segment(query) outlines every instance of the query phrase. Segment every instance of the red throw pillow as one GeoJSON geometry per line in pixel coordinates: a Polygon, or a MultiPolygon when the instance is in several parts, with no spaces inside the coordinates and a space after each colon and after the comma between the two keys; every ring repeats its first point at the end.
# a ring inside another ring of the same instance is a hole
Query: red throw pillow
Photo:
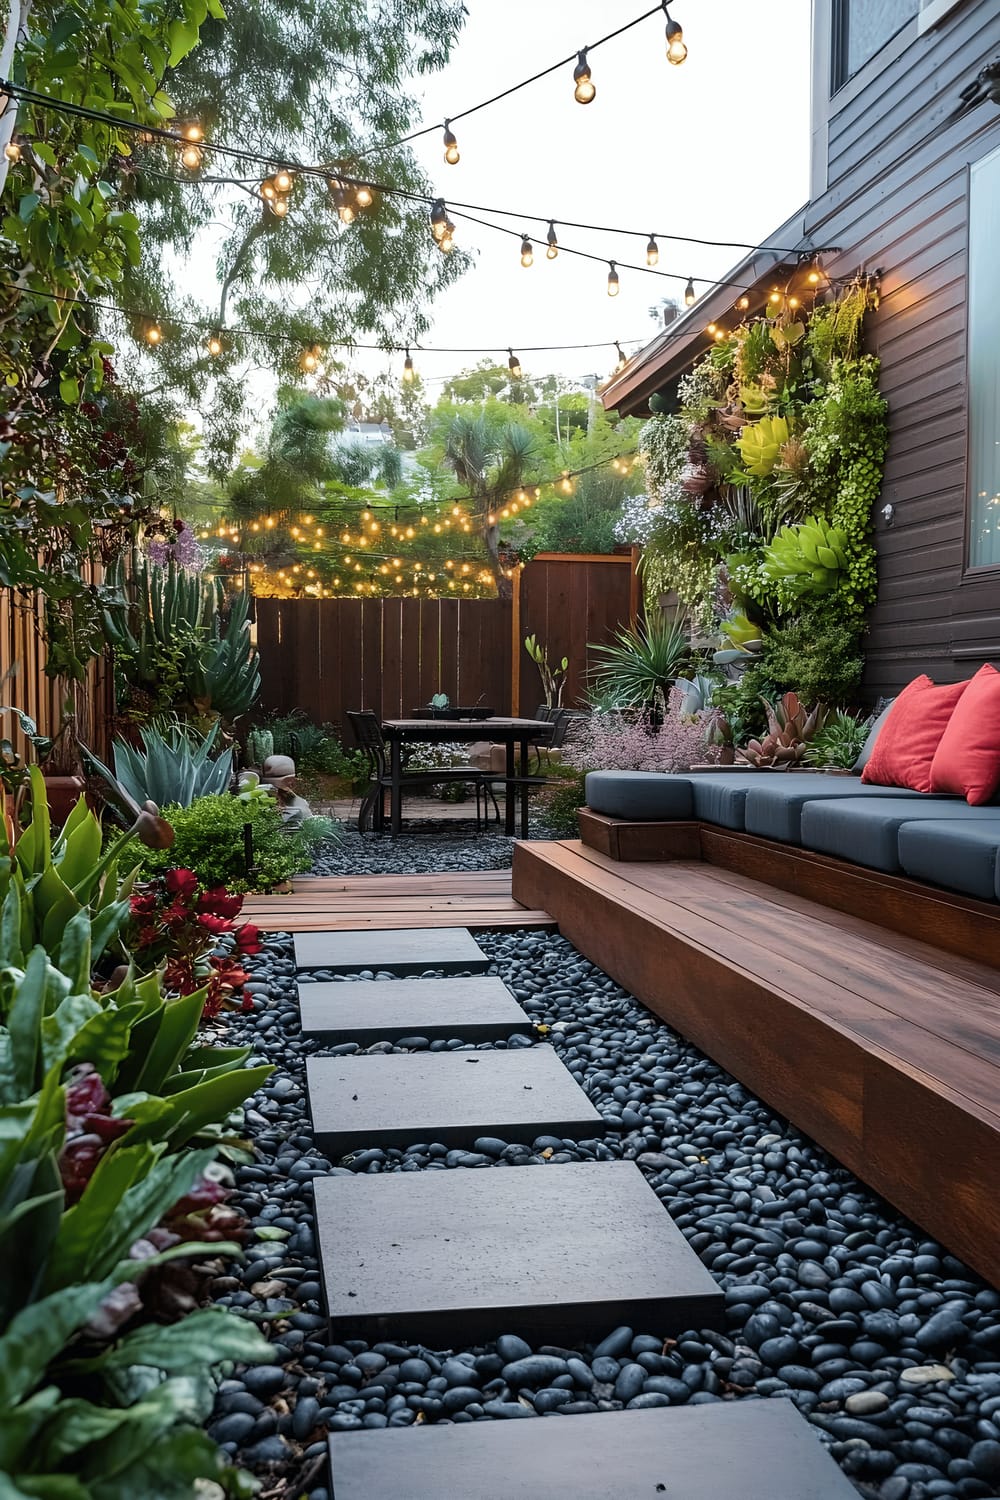
{"type": "Polygon", "coordinates": [[[956,706],[968,686],[967,682],[936,686],[925,674],[907,685],[892,705],[861,777],[863,783],[907,788],[926,793],[931,791],[931,766],[939,744],[956,706]]]}
{"type": "Polygon", "coordinates": [[[968,803],[974,806],[989,803],[1000,789],[1000,672],[986,664],[972,679],[950,719],[935,753],[931,768],[931,789],[935,792],[952,792],[965,796],[968,803]]]}

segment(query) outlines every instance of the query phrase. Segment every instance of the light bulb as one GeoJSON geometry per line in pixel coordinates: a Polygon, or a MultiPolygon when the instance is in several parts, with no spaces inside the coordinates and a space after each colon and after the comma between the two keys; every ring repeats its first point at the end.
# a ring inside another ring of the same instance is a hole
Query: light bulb
{"type": "Polygon", "coordinates": [[[706,332],[710,335],[715,335],[717,326],[714,322],[710,322],[707,326],[706,332]]]}
{"type": "Polygon", "coordinates": [[[276,197],[270,205],[271,211],[276,217],[282,218],[287,215],[289,206],[287,197],[276,197]]]}
{"type": "Polygon", "coordinates": [[[207,341],[207,347],[209,354],[213,357],[217,357],[223,352],[223,343],[219,333],[213,332],[209,337],[207,341]]]}
{"type": "Polygon", "coordinates": [[[814,267],[808,272],[807,280],[810,285],[818,285],[821,279],[820,272],[814,267]]]}
{"type": "Polygon", "coordinates": [[[724,329],[720,328],[716,328],[714,335],[716,342],[720,342],[725,339],[726,333],[724,329]]]}
{"type": "Polygon", "coordinates": [[[773,288],[769,295],[769,303],[772,305],[777,305],[781,300],[781,296],[780,292],[777,288],[773,288]]]}
{"type": "Polygon", "coordinates": [[[647,266],[652,267],[658,265],[659,255],[658,245],[654,236],[650,235],[646,250],[646,262],[647,266]]]}
{"type": "Polygon", "coordinates": [[[460,160],[460,155],[456,138],[450,129],[450,121],[446,120],[443,137],[444,150],[444,159],[447,164],[452,165],[457,164],[460,160]]]}
{"type": "Polygon", "coordinates": [[[696,296],[693,279],[689,278],[684,294],[684,298],[685,306],[689,307],[693,306],[696,300],[696,296]]]}
{"type": "Polygon", "coordinates": [[[273,178],[275,188],[278,193],[285,194],[289,192],[293,184],[293,178],[291,173],[286,169],[281,169],[273,178]]]}
{"type": "Polygon", "coordinates": [[[315,345],[305,349],[300,357],[300,367],[306,373],[312,373],[317,369],[319,361],[319,350],[315,345]]]}
{"type": "Polygon", "coordinates": [[[800,304],[798,298],[793,296],[788,299],[788,305],[790,309],[794,310],[798,308],[800,304]]]}
{"type": "Polygon", "coordinates": [[[617,271],[615,262],[611,261],[609,264],[609,273],[607,283],[607,293],[609,297],[616,297],[619,292],[619,277],[617,271]]]}
{"type": "Polygon", "coordinates": [[[370,207],[374,200],[373,194],[371,188],[366,184],[359,184],[356,189],[355,194],[356,204],[363,209],[370,207]]]}
{"type": "Polygon", "coordinates": [[[155,322],[150,324],[145,328],[144,333],[145,340],[152,346],[156,346],[161,342],[162,336],[162,330],[159,323],[155,322]]]}
{"type": "Polygon", "coordinates": [[[22,154],[22,150],[19,143],[12,140],[4,147],[4,155],[8,161],[15,164],[21,161],[22,154]]]}
{"type": "Polygon", "coordinates": [[[188,144],[183,150],[181,154],[181,160],[183,165],[187,168],[192,171],[199,169],[202,164],[203,154],[199,146],[195,144],[188,144]]]}
{"type": "Polygon", "coordinates": [[[550,221],[547,233],[547,249],[546,254],[548,259],[555,259],[558,255],[558,243],[555,229],[554,222],[550,221]]]}
{"type": "Polygon", "coordinates": [[[688,50],[683,40],[683,31],[681,25],[670,18],[669,13],[664,5],[665,14],[667,14],[666,39],[667,44],[666,55],[669,62],[674,65],[680,65],[687,58],[688,50]]]}
{"type": "Polygon", "coordinates": [[[520,258],[522,267],[528,268],[532,266],[533,262],[533,249],[532,244],[528,237],[523,236],[521,246],[521,254],[520,258]]]}
{"type": "Polygon", "coordinates": [[[509,359],[508,364],[513,380],[520,381],[522,374],[522,368],[518,357],[513,353],[512,349],[509,349],[509,359]]]}
{"type": "Polygon", "coordinates": [[[750,298],[745,294],[738,299],[737,307],[742,311],[747,311],[750,306],[750,298]]]}
{"type": "Polygon", "coordinates": [[[575,85],[574,98],[581,104],[589,104],[596,97],[596,88],[592,81],[591,74],[587,58],[587,49],[582,49],[578,55],[578,62],[573,75],[575,85]]]}
{"type": "Polygon", "coordinates": [[[277,191],[273,178],[268,178],[263,181],[261,185],[261,195],[270,202],[274,200],[277,196],[277,191]]]}
{"type": "Polygon", "coordinates": [[[402,379],[407,383],[412,383],[415,378],[415,371],[413,361],[408,348],[406,348],[402,379]]]}
{"type": "Polygon", "coordinates": [[[344,194],[337,206],[338,216],[341,222],[348,225],[352,223],[356,216],[355,210],[344,194]]]}

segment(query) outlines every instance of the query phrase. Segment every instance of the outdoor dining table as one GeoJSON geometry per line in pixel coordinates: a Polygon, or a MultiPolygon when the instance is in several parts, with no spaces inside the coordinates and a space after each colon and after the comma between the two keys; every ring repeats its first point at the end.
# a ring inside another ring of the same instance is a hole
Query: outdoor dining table
{"type": "Polygon", "coordinates": [[[505,785],[505,833],[514,835],[517,799],[519,794],[521,838],[528,838],[528,758],[531,745],[545,742],[552,734],[553,726],[549,721],[511,717],[492,717],[484,719],[389,719],[382,722],[383,737],[390,743],[390,826],[393,837],[401,833],[403,776],[402,751],[407,744],[487,741],[504,744],[506,750],[505,785]],[[519,761],[515,769],[515,746],[520,748],[519,761]]]}

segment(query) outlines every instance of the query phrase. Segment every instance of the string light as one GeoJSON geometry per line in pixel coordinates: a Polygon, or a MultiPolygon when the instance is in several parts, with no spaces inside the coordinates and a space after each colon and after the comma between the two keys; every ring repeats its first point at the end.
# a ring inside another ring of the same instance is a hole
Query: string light
{"type": "Polygon", "coordinates": [[[647,266],[652,267],[657,266],[659,259],[659,250],[655,236],[651,234],[646,249],[646,262],[647,266]]]}
{"type": "Polygon", "coordinates": [[[715,336],[717,326],[714,322],[710,322],[707,326],[706,331],[710,336],[715,336]]]}
{"type": "Polygon", "coordinates": [[[355,199],[357,204],[360,208],[365,209],[371,206],[374,200],[374,196],[371,188],[367,183],[362,183],[357,186],[355,193],[355,199]]]}
{"type": "Polygon", "coordinates": [[[147,343],[154,347],[160,344],[162,337],[162,330],[160,324],[155,321],[146,325],[144,329],[144,337],[147,343]]]}
{"type": "Polygon", "coordinates": [[[617,355],[617,362],[615,372],[617,374],[621,373],[626,367],[628,363],[628,359],[623,350],[619,342],[615,340],[615,347],[617,355]]]}
{"type": "Polygon", "coordinates": [[[737,305],[738,309],[742,311],[747,311],[750,306],[750,300],[748,296],[744,294],[739,299],[737,305]]]}
{"type": "Polygon", "coordinates": [[[313,345],[306,348],[302,353],[300,357],[300,368],[306,373],[313,373],[318,368],[320,352],[318,346],[313,345]]]}
{"type": "Polygon", "coordinates": [[[769,295],[769,304],[775,305],[781,302],[781,294],[778,288],[774,286],[769,295]]]}
{"type": "Polygon", "coordinates": [[[554,221],[550,221],[547,233],[547,249],[546,254],[549,259],[553,260],[558,257],[559,250],[554,221]]]}
{"type": "Polygon", "coordinates": [[[429,216],[432,234],[436,243],[440,245],[447,232],[448,216],[447,209],[443,198],[437,198],[432,204],[429,216]]]}
{"type": "Polygon", "coordinates": [[[533,249],[531,241],[525,234],[522,238],[520,257],[522,267],[528,268],[533,265],[533,249]]]}
{"type": "Polygon", "coordinates": [[[609,273],[607,281],[607,295],[610,297],[616,297],[619,293],[619,278],[615,261],[609,261],[609,273]]]}
{"type": "Polygon", "coordinates": [[[592,81],[587,55],[587,49],[585,48],[579,52],[577,65],[573,75],[575,86],[574,97],[578,103],[585,105],[593,101],[596,95],[596,88],[592,81]]]}
{"type": "Polygon", "coordinates": [[[513,381],[520,381],[522,376],[522,368],[519,358],[514,354],[512,349],[508,349],[509,357],[508,364],[513,381]]]}
{"type": "Polygon", "coordinates": [[[696,295],[692,277],[688,279],[684,294],[684,300],[685,306],[689,307],[693,306],[696,300],[696,295]]]}
{"type": "Polygon", "coordinates": [[[414,382],[415,378],[415,371],[413,361],[408,347],[406,347],[402,378],[404,382],[409,384],[414,382]]]}
{"type": "Polygon", "coordinates": [[[666,31],[666,40],[667,44],[666,55],[669,62],[674,65],[679,65],[684,62],[688,54],[688,50],[683,40],[683,31],[681,25],[670,17],[669,11],[665,0],[662,7],[667,18],[666,31]]]}
{"type": "Polygon", "coordinates": [[[12,140],[4,146],[4,154],[9,163],[16,164],[22,160],[22,149],[20,144],[16,140],[12,140]]]}
{"type": "Polygon", "coordinates": [[[209,335],[206,345],[209,354],[214,358],[222,354],[224,345],[220,332],[214,332],[209,335]]]}
{"type": "Polygon", "coordinates": [[[286,194],[290,192],[293,185],[293,174],[287,169],[283,168],[274,175],[273,181],[276,192],[280,194],[286,194]]]}
{"type": "Polygon", "coordinates": [[[450,120],[446,119],[444,125],[443,143],[445,148],[444,159],[447,164],[454,165],[460,161],[460,155],[456,138],[450,129],[450,120]]]}

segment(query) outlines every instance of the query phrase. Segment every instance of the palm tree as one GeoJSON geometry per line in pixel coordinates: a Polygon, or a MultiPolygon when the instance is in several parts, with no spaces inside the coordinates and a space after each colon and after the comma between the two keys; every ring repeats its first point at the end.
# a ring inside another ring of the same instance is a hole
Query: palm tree
{"type": "Polygon", "coordinates": [[[501,423],[482,415],[457,415],[451,422],[445,437],[444,457],[473,501],[475,522],[485,547],[499,598],[512,597],[512,584],[499,562],[499,513],[511,494],[523,484],[535,452],[535,437],[525,426],[517,422],[501,423]]]}

